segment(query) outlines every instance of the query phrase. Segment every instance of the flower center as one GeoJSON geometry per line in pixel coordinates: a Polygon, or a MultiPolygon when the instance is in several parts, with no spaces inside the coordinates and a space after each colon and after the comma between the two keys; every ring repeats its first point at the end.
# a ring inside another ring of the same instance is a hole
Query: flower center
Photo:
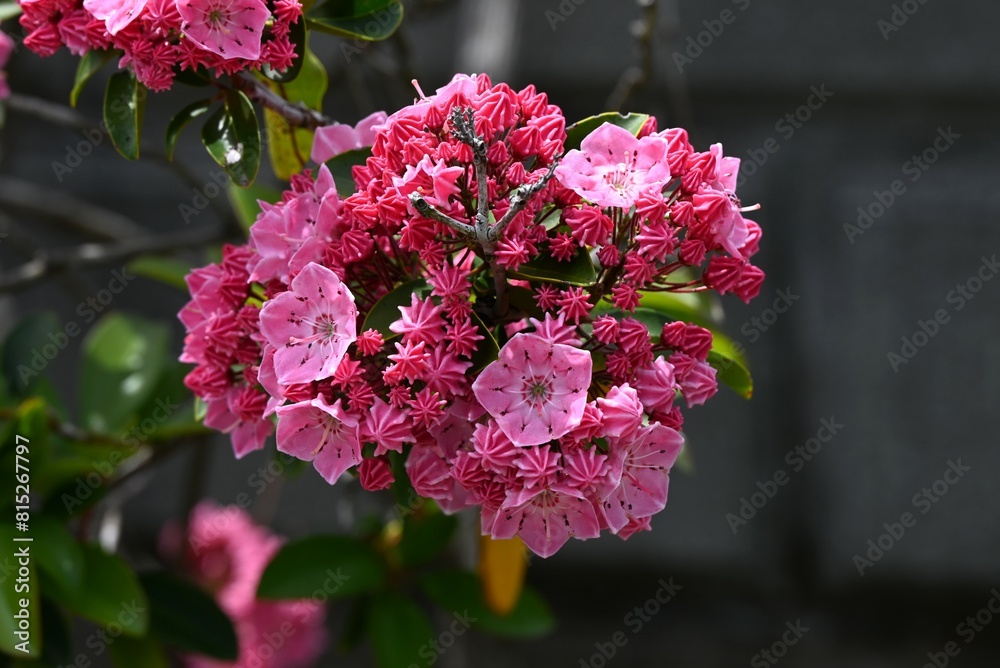
{"type": "Polygon", "coordinates": [[[545,404],[547,404],[552,393],[552,383],[550,379],[546,377],[533,377],[524,381],[524,391],[525,399],[531,407],[540,411],[545,404]]]}
{"type": "Polygon", "coordinates": [[[604,175],[604,179],[607,185],[612,189],[621,193],[629,190],[634,187],[635,177],[635,168],[630,164],[622,163],[618,163],[613,170],[608,172],[604,175]]]}

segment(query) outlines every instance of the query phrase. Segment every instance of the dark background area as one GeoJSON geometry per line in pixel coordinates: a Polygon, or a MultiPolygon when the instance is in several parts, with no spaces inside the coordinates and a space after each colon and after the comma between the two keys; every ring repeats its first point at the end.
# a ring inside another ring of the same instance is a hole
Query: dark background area
{"type": "MultiPolygon", "coordinates": [[[[532,561],[528,579],[549,599],[560,623],[553,636],[531,643],[500,642],[474,633],[440,658],[443,666],[602,666],[597,645],[622,632],[626,641],[606,664],[700,666],[770,665],[754,655],[780,640],[788,622],[809,628],[780,661],[782,666],[920,667],[955,640],[961,652],[946,665],[968,667],[1000,664],[1000,617],[983,626],[968,643],[955,627],[987,606],[1000,582],[1000,467],[995,412],[1000,393],[1000,353],[993,343],[1000,326],[1000,280],[989,280],[959,309],[953,289],[994,272],[987,261],[998,255],[1000,51],[995,35],[1000,5],[981,1],[794,2],[790,0],[659,1],[651,42],[651,74],[625,106],[658,115],[661,128],[683,124],[701,149],[716,141],[745,161],[741,200],[764,206],[755,218],[765,230],[758,263],[769,275],[760,297],[749,305],[726,299],[726,330],[746,347],[757,387],[750,403],[723,389],[709,405],[689,411],[685,428],[695,462],[692,473],[673,472],[670,501],[648,534],[571,544],[552,559],[532,561]],[[639,629],[625,617],[671,578],[683,588],[639,629]],[[916,522],[860,575],[856,560],[908,511],[916,522]],[[732,530],[732,514],[780,470],[789,476],[752,518],[732,530]],[[889,358],[942,308],[948,316],[911,358],[894,369],[889,358]],[[785,455],[818,435],[823,419],[843,425],[799,471],[785,455]],[[897,181],[899,193],[860,235],[844,231],[897,181]],[[950,129],[957,138],[924,172],[906,166],[950,129]],[[919,499],[958,460],[969,469],[934,502],[919,499]],[[816,88],[831,93],[827,102],[804,108],[816,88]],[[785,313],[769,310],[784,295],[792,295],[785,313]]],[[[623,73],[643,61],[631,24],[645,15],[633,2],[601,0],[409,2],[400,38],[355,52],[338,39],[315,35],[312,44],[332,71],[325,111],[344,123],[407,103],[414,94],[406,82],[415,75],[426,92],[446,82],[455,71],[486,71],[518,88],[533,82],[573,120],[604,111],[623,73]]],[[[66,247],[87,239],[42,215],[10,205],[10,193],[31,182],[51,205],[56,189],[127,216],[141,227],[124,233],[165,233],[220,224],[211,208],[185,224],[177,205],[194,201],[191,188],[154,161],[126,164],[105,141],[60,181],[53,168],[84,135],[9,111],[0,146],[0,259],[6,272],[27,259],[33,247],[66,247]]],[[[288,536],[342,527],[371,500],[350,489],[330,488],[311,472],[277,494],[276,485],[254,500],[253,511],[288,536]]],[[[157,528],[180,513],[197,454],[171,460],[126,509],[124,542],[137,557],[153,552],[157,528]]],[[[0,331],[43,305],[73,320],[78,302],[108,284],[113,266],[68,274],[55,281],[0,297],[0,331]]],[[[12,89],[64,102],[76,62],[64,53],[46,62],[21,49],[10,64],[12,89]]],[[[235,463],[224,437],[209,451],[206,493],[224,503],[251,489],[247,478],[268,461],[263,453],[235,463]]],[[[185,301],[183,293],[138,279],[111,306],[169,322],[185,301]]],[[[150,102],[144,138],[158,143],[170,113],[197,94],[179,89],[150,102]]],[[[71,396],[77,368],[76,341],[50,365],[49,374],[71,396]]],[[[182,139],[181,156],[202,180],[213,170],[194,132],[182,139]]],[[[103,88],[94,81],[80,98],[79,111],[96,118],[103,88]]],[[[322,665],[365,665],[366,653],[324,659],[322,665]]]]}

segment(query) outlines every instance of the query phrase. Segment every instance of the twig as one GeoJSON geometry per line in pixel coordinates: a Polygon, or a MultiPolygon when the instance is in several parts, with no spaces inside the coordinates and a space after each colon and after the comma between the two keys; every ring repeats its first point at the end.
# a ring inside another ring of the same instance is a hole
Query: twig
{"type": "Polygon", "coordinates": [[[77,198],[65,191],[51,189],[42,187],[30,182],[0,176],[0,201],[4,206],[35,212],[55,219],[68,226],[100,239],[111,240],[136,236],[145,233],[145,229],[127,217],[112,211],[77,198]]]}
{"type": "Polygon", "coordinates": [[[87,243],[68,249],[42,253],[34,259],[5,274],[0,274],[0,293],[21,290],[49,276],[83,268],[126,261],[136,256],[149,253],[167,253],[172,251],[216,243],[228,239],[224,231],[209,228],[184,231],[172,234],[134,238],[112,243],[87,243]]]}
{"type": "Polygon", "coordinates": [[[309,108],[303,103],[292,103],[278,95],[263,82],[246,72],[242,72],[233,76],[234,87],[245,93],[250,100],[258,102],[265,107],[281,115],[290,126],[312,129],[322,126],[332,124],[333,120],[319,112],[309,108]]]}
{"type": "Polygon", "coordinates": [[[639,64],[629,67],[621,76],[607,103],[608,108],[621,112],[632,96],[648,83],[651,79],[653,66],[653,56],[652,39],[655,32],[657,17],[657,11],[656,0],[636,0],[637,4],[643,12],[643,16],[632,24],[633,33],[636,38],[636,48],[639,64]]]}
{"type": "Polygon", "coordinates": [[[412,192],[409,197],[411,203],[418,214],[424,217],[444,224],[465,236],[470,237],[475,237],[476,233],[475,228],[465,223],[459,221],[438,210],[432,205],[418,192],[412,192]]]}

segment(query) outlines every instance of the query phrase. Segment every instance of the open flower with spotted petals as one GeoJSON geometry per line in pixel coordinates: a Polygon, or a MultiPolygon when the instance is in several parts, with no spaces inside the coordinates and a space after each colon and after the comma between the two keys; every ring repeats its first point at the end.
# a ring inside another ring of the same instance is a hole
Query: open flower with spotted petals
{"type": "Polygon", "coordinates": [[[265,3],[260,0],[177,0],[177,6],[182,20],[181,27],[183,34],[195,44],[226,59],[241,58],[257,61],[261,53],[262,31],[270,15],[265,3]]]}
{"type": "Polygon", "coordinates": [[[104,21],[109,34],[114,35],[126,27],[139,16],[149,0],[84,0],[83,7],[98,20],[104,21]]]}
{"type": "Polygon", "coordinates": [[[639,518],[651,516],[659,512],[666,506],[668,488],[668,474],[682,448],[683,438],[677,430],[658,424],[641,428],[633,438],[616,439],[612,446],[616,449],[620,448],[624,454],[620,484],[601,505],[606,521],[614,533],[626,526],[630,518],[639,518]]]}
{"type": "Polygon", "coordinates": [[[497,514],[491,532],[494,539],[508,539],[517,534],[534,553],[544,558],[553,555],[572,537],[582,540],[597,537],[600,533],[600,524],[592,504],[581,495],[573,495],[548,489],[535,488],[519,494],[510,494],[497,514]]]}
{"type": "Polygon", "coordinates": [[[589,351],[562,344],[554,344],[535,334],[519,333],[508,341],[499,354],[499,358],[484,369],[473,384],[475,396],[514,444],[520,446],[539,445],[561,437],[578,424],[582,417],[591,380],[592,360],[589,351]]]}
{"type": "Polygon", "coordinates": [[[671,179],[667,158],[668,144],[666,140],[652,135],[637,139],[630,131],[606,122],[583,140],[580,149],[570,150],[555,171],[556,178],[565,186],[584,198],[603,207],[631,208],[641,193],[661,191],[671,179]]]}
{"type": "Polygon", "coordinates": [[[321,395],[312,400],[278,407],[277,449],[305,461],[312,461],[316,469],[328,483],[334,484],[347,469],[362,462],[358,431],[359,418],[344,410],[339,399],[332,405],[327,404],[321,395]]]}
{"type": "Polygon", "coordinates": [[[274,365],[278,382],[283,384],[304,383],[331,377],[343,358],[349,345],[356,340],[357,312],[352,293],[332,270],[311,262],[292,280],[291,289],[278,295],[265,304],[260,315],[261,332],[269,344],[275,348],[274,365]]]}

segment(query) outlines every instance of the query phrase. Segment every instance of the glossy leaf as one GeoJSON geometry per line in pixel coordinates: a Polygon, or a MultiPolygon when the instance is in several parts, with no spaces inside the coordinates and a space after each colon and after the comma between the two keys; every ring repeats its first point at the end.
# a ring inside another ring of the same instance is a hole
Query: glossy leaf
{"type": "Polygon", "coordinates": [[[611,123],[627,130],[636,136],[649,118],[649,114],[631,113],[623,115],[616,112],[607,112],[581,120],[567,127],[567,139],[565,143],[565,151],[567,152],[572,149],[579,149],[584,138],[605,123],[611,123]]]}
{"type": "Polygon", "coordinates": [[[419,517],[413,513],[404,519],[402,537],[399,544],[399,550],[402,561],[407,565],[419,565],[429,561],[446,549],[452,538],[457,526],[457,518],[441,513],[435,513],[419,517]]]}
{"type": "Polygon", "coordinates": [[[5,341],[0,356],[0,369],[11,393],[18,396],[26,396],[42,376],[51,360],[61,351],[57,344],[63,340],[59,335],[65,333],[54,313],[47,311],[39,311],[25,316],[12,330],[5,341]]]}
{"type": "Polygon", "coordinates": [[[525,586],[515,607],[507,615],[499,615],[490,610],[485,601],[475,574],[454,570],[426,573],[419,580],[421,587],[434,602],[452,613],[466,614],[475,619],[472,626],[497,635],[526,638],[545,635],[554,628],[554,619],[548,606],[540,596],[530,587],[525,586]]]}
{"type": "Polygon", "coordinates": [[[142,636],[147,633],[149,625],[149,602],[133,571],[123,560],[116,556],[107,554],[95,545],[81,545],[84,561],[84,583],[78,592],[65,591],[54,581],[49,581],[53,597],[73,612],[94,622],[106,626],[113,623],[121,627],[124,634],[131,636],[142,636]]]}
{"type": "MultiPolygon", "coordinates": [[[[313,136],[313,130],[292,127],[282,115],[265,108],[265,123],[268,139],[268,151],[273,171],[278,178],[288,180],[292,175],[301,171],[309,161],[313,136]]],[[[321,61],[310,51],[306,50],[301,71],[294,81],[286,84],[271,82],[267,83],[278,95],[292,103],[301,103],[311,109],[319,111],[322,107],[322,101],[328,86],[328,78],[326,70],[321,61]]]]}
{"type": "Polygon", "coordinates": [[[337,191],[341,198],[345,198],[353,194],[355,187],[352,168],[358,165],[364,165],[367,159],[371,154],[371,147],[347,151],[332,158],[325,163],[334,178],[337,191]]]}
{"type": "Polygon", "coordinates": [[[4,21],[10,19],[18,17],[21,13],[21,8],[18,2],[11,0],[3,0],[0,4],[0,21],[4,21]]]}
{"type": "Polygon", "coordinates": [[[543,255],[530,262],[522,264],[517,271],[507,272],[512,277],[539,280],[554,281],[579,286],[591,286],[596,279],[596,272],[590,256],[585,249],[580,249],[569,261],[561,262],[547,255],[543,255]]]}
{"type": "Polygon", "coordinates": [[[722,320],[722,310],[717,300],[705,293],[645,292],[641,292],[640,306],[649,309],[656,311],[674,320],[680,320],[711,329],[720,325],[722,320]]]}
{"type": "Polygon", "coordinates": [[[111,50],[101,50],[91,49],[79,61],[70,95],[70,105],[75,108],[80,94],[88,81],[101,69],[115,57],[120,57],[122,52],[111,50]]]}
{"type": "Polygon", "coordinates": [[[429,648],[435,636],[429,619],[420,607],[410,599],[395,591],[385,591],[374,596],[369,613],[369,631],[378,668],[408,668],[413,665],[426,665],[421,653],[421,648],[429,648]]]}
{"type": "Polygon", "coordinates": [[[383,586],[387,576],[385,565],[379,555],[368,545],[347,536],[331,535],[318,535],[284,545],[267,566],[258,585],[257,596],[264,599],[296,599],[312,597],[321,591],[331,598],[345,598],[383,586]]]}
{"type": "Polygon", "coordinates": [[[229,200],[243,229],[248,230],[262,211],[258,201],[264,201],[270,203],[275,203],[281,199],[281,193],[270,187],[255,183],[246,188],[240,188],[230,185],[227,190],[229,200]]]}
{"type": "Polygon", "coordinates": [[[166,152],[168,160],[173,160],[174,153],[177,141],[184,128],[195,119],[207,113],[214,101],[210,99],[204,99],[189,104],[172,117],[167,127],[166,134],[166,152]]]}
{"type": "MultiPolygon", "coordinates": [[[[324,32],[358,40],[371,41],[383,40],[391,36],[402,22],[404,11],[402,3],[398,0],[325,0],[316,4],[306,12],[306,18],[312,28],[324,32]]],[[[348,46],[344,54],[349,53],[351,48],[357,51],[357,46],[348,46]]]]}
{"type": "Polygon", "coordinates": [[[162,572],[144,574],[140,580],[150,602],[150,619],[151,631],[166,644],[185,652],[191,652],[217,659],[229,661],[236,660],[238,653],[238,641],[232,621],[218,606],[213,598],[195,585],[162,572]]]}
{"type": "Polygon", "coordinates": [[[117,313],[111,313],[100,320],[85,338],[82,347],[83,362],[80,380],[80,412],[83,423],[87,429],[100,433],[119,434],[139,407],[149,398],[165,367],[168,356],[168,330],[164,325],[117,313]]]}
{"type": "Polygon", "coordinates": [[[227,173],[235,184],[241,187],[247,187],[252,184],[258,172],[261,158],[261,138],[257,118],[252,105],[244,93],[230,90],[226,95],[225,104],[208,118],[202,130],[202,140],[211,156],[227,173]]]}
{"type": "Polygon", "coordinates": [[[132,160],[139,159],[140,136],[146,95],[146,89],[139,83],[131,70],[127,69],[115,73],[110,77],[105,95],[103,113],[104,123],[114,146],[123,157],[132,160]]]}
{"type": "Polygon", "coordinates": [[[38,567],[50,578],[58,582],[62,590],[78,593],[83,584],[85,569],[83,553],[79,544],[61,523],[50,517],[36,514],[31,519],[31,531],[34,547],[33,552],[38,567]]]}
{"type": "Polygon", "coordinates": [[[359,330],[359,334],[370,329],[374,329],[380,332],[386,341],[399,335],[388,328],[390,325],[401,317],[399,307],[411,305],[412,295],[416,294],[422,297],[430,292],[431,288],[422,278],[400,285],[385,295],[372,307],[359,330]]]}
{"type": "Polygon", "coordinates": [[[126,265],[127,272],[140,276],[151,279],[187,292],[188,288],[184,278],[192,271],[192,265],[187,262],[171,258],[150,255],[137,258],[126,265]]]}
{"type": "Polygon", "coordinates": [[[741,396],[747,399],[751,399],[753,392],[753,381],[745,358],[735,343],[723,335],[714,332],[713,346],[708,357],[709,364],[717,370],[717,379],[741,396]]]}

